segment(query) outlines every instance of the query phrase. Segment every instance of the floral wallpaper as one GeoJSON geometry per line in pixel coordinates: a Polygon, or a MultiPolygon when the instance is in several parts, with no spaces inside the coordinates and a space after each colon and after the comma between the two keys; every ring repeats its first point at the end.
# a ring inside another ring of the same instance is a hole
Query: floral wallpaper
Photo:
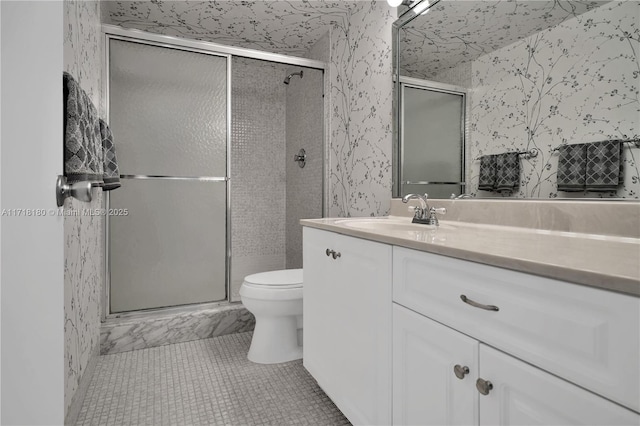
{"type": "Polygon", "coordinates": [[[611,0],[553,0],[461,1],[443,0],[427,14],[412,21],[400,31],[400,61],[401,75],[431,80],[436,80],[435,76],[476,59],[481,56],[511,44],[523,38],[559,24],[565,20],[586,12],[611,0]],[[517,18],[517,25],[513,24],[517,18]]]}
{"type": "MultiPolygon", "coordinates": [[[[553,149],[563,144],[593,142],[611,139],[640,138],[640,56],[640,1],[612,2],[477,59],[472,65],[471,126],[472,137],[471,158],[508,151],[538,149],[541,153],[535,158],[522,160],[521,186],[512,196],[545,198],[586,196],[583,192],[575,193],[558,192],[556,182],[558,155],[553,149]]],[[[607,195],[585,194],[589,196],[615,196],[625,198],[640,198],[640,149],[631,144],[626,144],[623,151],[624,165],[624,184],[617,193],[607,195]]],[[[477,191],[479,162],[471,162],[471,192],[483,196],[492,196],[491,192],[477,191]]]]}
{"type": "Polygon", "coordinates": [[[393,91],[392,68],[391,26],[395,18],[385,2],[361,2],[357,7],[347,13],[331,30],[330,77],[331,84],[330,149],[330,175],[329,216],[368,216],[388,214],[391,196],[392,140],[392,95],[393,91]]]}
{"type": "MultiPolygon", "coordinates": [[[[78,391],[81,385],[88,381],[90,375],[85,376],[96,356],[99,347],[100,327],[100,303],[104,276],[103,247],[103,216],[89,216],[81,214],[75,215],[65,215],[64,222],[65,244],[64,310],[65,360],[65,416],[69,415],[73,405],[76,409],[78,391]]],[[[101,74],[102,46],[100,39],[100,8],[97,1],[80,1],[64,0],[64,69],[74,76],[82,87],[90,96],[99,112],[100,117],[104,117],[104,106],[101,94],[102,86],[101,74]]],[[[93,201],[89,204],[69,197],[65,202],[64,209],[68,212],[80,212],[84,209],[100,209],[103,205],[103,192],[99,187],[92,191],[93,201]]],[[[62,73],[60,79],[62,84],[62,73]]]]}
{"type": "Polygon", "coordinates": [[[222,44],[296,56],[303,56],[310,48],[329,28],[338,19],[359,3],[358,1],[271,1],[122,1],[104,1],[107,14],[105,22],[127,28],[134,28],[156,33],[198,40],[204,40],[222,44]]]}

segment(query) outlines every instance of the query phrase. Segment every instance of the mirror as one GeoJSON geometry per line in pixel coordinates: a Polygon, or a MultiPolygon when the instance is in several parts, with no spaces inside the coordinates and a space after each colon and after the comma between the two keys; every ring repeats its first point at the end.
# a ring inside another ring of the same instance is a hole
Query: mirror
{"type": "Polygon", "coordinates": [[[448,197],[450,193],[469,193],[476,197],[559,198],[609,198],[640,200],[640,1],[536,0],[432,0],[427,13],[417,14],[407,8],[394,24],[394,175],[393,196],[398,197],[410,192],[429,193],[432,198],[448,197]],[[481,162],[485,181],[489,156],[517,152],[515,187],[499,192],[483,181],[479,188],[481,162]],[[615,185],[570,188],[562,183],[558,191],[558,182],[575,170],[579,177],[615,179],[615,185]],[[460,94],[463,100],[459,118],[437,94],[443,92],[460,94]],[[613,145],[616,149],[597,156],[590,151],[605,145],[595,143],[609,140],[622,141],[613,145]],[[586,144],[590,162],[584,158],[563,146],[586,144]],[[407,97],[408,87],[424,94],[421,101],[407,97]],[[452,173],[460,173],[461,183],[456,187],[452,173]],[[457,130],[446,122],[459,122],[457,130]],[[437,156],[446,157],[447,165],[437,156]]]}

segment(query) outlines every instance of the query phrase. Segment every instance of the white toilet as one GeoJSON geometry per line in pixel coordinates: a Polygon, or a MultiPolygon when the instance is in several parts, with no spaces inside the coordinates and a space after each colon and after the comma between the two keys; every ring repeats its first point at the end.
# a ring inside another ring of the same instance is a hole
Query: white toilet
{"type": "Polygon", "coordinates": [[[245,278],[239,292],[244,306],[256,317],[256,323],[248,356],[249,360],[256,363],[267,364],[286,362],[302,358],[302,340],[298,335],[302,328],[303,269],[291,269],[266,272],[250,275],[245,278]]]}

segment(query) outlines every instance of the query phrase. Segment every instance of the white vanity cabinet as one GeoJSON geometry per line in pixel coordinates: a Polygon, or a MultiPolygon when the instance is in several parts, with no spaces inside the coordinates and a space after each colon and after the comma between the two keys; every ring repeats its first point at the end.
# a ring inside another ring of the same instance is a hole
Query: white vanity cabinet
{"type": "Polygon", "coordinates": [[[629,409],[637,410],[639,386],[639,299],[628,296],[418,251],[394,247],[394,327],[394,384],[393,407],[394,425],[419,424],[606,424],[639,425],[640,416],[629,409]],[[461,380],[456,377],[455,365],[467,366],[469,372],[461,380]]]}
{"type": "Polygon", "coordinates": [[[392,246],[305,227],[303,238],[304,288],[303,292],[304,365],[331,399],[353,424],[372,425],[391,425],[391,338],[392,246]]]}
{"type": "Polygon", "coordinates": [[[469,425],[478,423],[478,397],[475,385],[478,374],[478,341],[398,305],[394,304],[393,309],[393,425],[469,425]]]}
{"type": "Polygon", "coordinates": [[[394,303],[393,315],[393,425],[400,425],[639,425],[640,417],[635,413],[555,376],[484,344],[459,332],[394,303]]]}

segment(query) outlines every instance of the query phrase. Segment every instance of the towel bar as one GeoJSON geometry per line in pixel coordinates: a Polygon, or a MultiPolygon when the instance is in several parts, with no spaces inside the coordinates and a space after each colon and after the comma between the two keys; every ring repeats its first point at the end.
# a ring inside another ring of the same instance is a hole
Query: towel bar
{"type": "MultiPolygon", "coordinates": [[[[520,151],[516,153],[520,155],[522,156],[526,159],[533,158],[537,157],[537,156],[539,152],[537,148],[533,148],[527,151],[520,151]]],[[[473,160],[474,161],[479,161],[482,157],[478,157],[473,160]]]]}
{"type": "MultiPolygon", "coordinates": [[[[631,139],[627,140],[611,139],[613,140],[601,141],[604,142],[614,142],[627,143],[634,144],[636,148],[640,148],[640,139],[631,139]]],[[[552,149],[551,152],[555,152],[559,150],[562,146],[559,146],[552,149]]],[[[593,142],[591,143],[595,143],[597,142],[593,142]]]]}

